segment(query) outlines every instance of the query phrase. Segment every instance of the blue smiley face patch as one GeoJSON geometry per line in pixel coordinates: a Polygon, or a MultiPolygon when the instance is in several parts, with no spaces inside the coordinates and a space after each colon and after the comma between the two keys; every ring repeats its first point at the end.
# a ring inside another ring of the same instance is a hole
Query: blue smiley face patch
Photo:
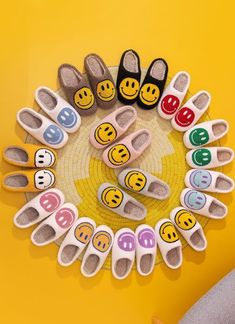
{"type": "Polygon", "coordinates": [[[65,107],[60,112],[57,117],[57,119],[60,124],[61,125],[66,128],[71,128],[75,126],[77,122],[77,116],[75,112],[71,108],[65,107]]]}
{"type": "Polygon", "coordinates": [[[49,144],[55,145],[59,144],[63,141],[64,137],[64,135],[61,129],[55,125],[50,125],[45,131],[43,135],[44,140],[49,144]]]}
{"type": "Polygon", "coordinates": [[[185,204],[189,209],[198,210],[202,209],[205,206],[206,202],[206,196],[202,193],[197,191],[191,190],[185,194],[184,199],[185,204]]]}
{"type": "Polygon", "coordinates": [[[204,170],[196,170],[192,172],[189,179],[191,186],[197,189],[204,189],[208,188],[211,184],[212,180],[212,176],[211,175],[208,171],[204,170]]]}

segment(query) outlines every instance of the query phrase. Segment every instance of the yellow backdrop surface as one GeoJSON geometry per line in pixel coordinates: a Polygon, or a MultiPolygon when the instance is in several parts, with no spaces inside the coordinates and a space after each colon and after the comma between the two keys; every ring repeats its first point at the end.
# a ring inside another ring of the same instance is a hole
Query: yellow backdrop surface
{"type": "MultiPolygon", "coordinates": [[[[1,148],[7,145],[21,143],[25,138],[25,132],[16,125],[15,118],[17,110],[23,106],[33,106],[33,92],[38,85],[46,85],[57,90],[58,86],[56,77],[58,65],[65,62],[72,63],[82,70],[84,56],[93,51],[101,55],[109,66],[117,65],[121,54],[126,48],[133,48],[140,54],[142,66],[147,67],[151,60],[157,57],[163,57],[169,62],[169,72],[171,76],[178,71],[184,69],[193,76],[189,92],[193,93],[205,87],[212,95],[212,103],[209,110],[210,118],[226,118],[230,123],[230,133],[221,141],[221,145],[229,146],[235,149],[234,84],[235,67],[234,26],[234,12],[233,1],[223,1],[221,6],[218,1],[158,1],[154,0],[138,1],[110,1],[106,0],[94,1],[69,1],[23,0],[2,3],[0,17],[1,36],[0,89],[1,116],[0,120],[1,148]]],[[[142,279],[134,270],[128,279],[122,282],[118,282],[112,278],[110,271],[102,270],[95,278],[85,279],[80,275],[77,263],[65,270],[56,264],[57,245],[40,248],[33,247],[29,240],[30,230],[22,231],[13,227],[12,217],[25,201],[24,195],[9,193],[1,190],[0,201],[0,254],[1,258],[0,277],[0,322],[25,324],[74,322],[78,323],[119,324],[145,324],[150,323],[152,315],[156,314],[164,323],[176,323],[188,308],[219,279],[235,266],[235,206],[232,193],[220,198],[229,206],[229,216],[223,221],[209,221],[204,230],[208,240],[208,249],[203,253],[195,253],[188,246],[184,250],[184,262],[182,268],[176,271],[169,270],[163,263],[157,266],[152,276],[142,279]]],[[[1,161],[1,175],[14,168],[1,161]]],[[[234,177],[233,164],[223,168],[224,172],[234,177]]]]}

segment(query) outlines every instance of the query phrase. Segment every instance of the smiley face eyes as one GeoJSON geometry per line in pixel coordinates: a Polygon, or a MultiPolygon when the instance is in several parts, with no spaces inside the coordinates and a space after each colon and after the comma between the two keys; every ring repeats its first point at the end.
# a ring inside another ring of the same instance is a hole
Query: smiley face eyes
{"type": "MultiPolygon", "coordinates": [[[[171,234],[168,233],[167,235],[169,240],[171,240],[171,234]]],[[[172,235],[175,239],[176,237],[176,233],[174,232],[173,231],[172,235]]]]}

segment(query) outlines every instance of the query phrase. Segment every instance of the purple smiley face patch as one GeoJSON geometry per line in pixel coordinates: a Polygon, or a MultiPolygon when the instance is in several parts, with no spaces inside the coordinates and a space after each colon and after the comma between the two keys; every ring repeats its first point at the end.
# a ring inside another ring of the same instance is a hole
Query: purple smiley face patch
{"type": "Polygon", "coordinates": [[[147,228],[142,230],[141,230],[138,235],[138,241],[141,246],[141,247],[146,248],[152,248],[156,245],[156,241],[154,232],[151,229],[147,228]]]}
{"type": "Polygon", "coordinates": [[[129,232],[124,232],[126,233],[122,233],[118,238],[118,245],[120,249],[126,251],[126,252],[130,252],[135,250],[135,235],[129,232]]]}

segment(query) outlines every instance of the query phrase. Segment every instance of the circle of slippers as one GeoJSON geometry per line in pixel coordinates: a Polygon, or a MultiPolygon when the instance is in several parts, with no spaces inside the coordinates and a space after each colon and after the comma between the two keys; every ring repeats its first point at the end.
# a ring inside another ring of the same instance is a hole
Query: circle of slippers
{"type": "Polygon", "coordinates": [[[27,132],[43,145],[25,144],[7,146],[3,152],[3,157],[6,162],[22,168],[4,175],[2,184],[5,189],[17,192],[38,192],[39,194],[25,204],[15,215],[13,224],[22,229],[38,224],[31,234],[31,241],[37,246],[43,246],[63,237],[58,253],[58,263],[62,266],[69,266],[82,256],[81,273],[86,277],[93,277],[102,267],[107,257],[112,249],[112,275],[118,279],[123,279],[128,276],[135,262],[138,273],[143,276],[150,275],[154,268],[158,248],[166,265],[174,270],[182,265],[182,246],[179,233],[194,251],[204,251],[208,244],[202,228],[192,212],[213,219],[223,219],[228,213],[227,206],[208,193],[228,193],[234,189],[234,181],[223,173],[209,170],[230,163],[234,157],[234,151],[227,147],[211,147],[207,145],[223,137],[228,132],[229,126],[225,120],[219,119],[197,123],[207,110],[211,100],[210,94],[203,89],[184,102],[190,83],[190,75],[184,71],[178,72],[165,88],[168,74],[168,65],[164,59],[158,58],[152,61],[142,83],[140,61],[138,54],[133,50],[127,50],[122,55],[118,70],[116,85],[104,61],[97,54],[89,54],[84,61],[86,76],[69,64],[62,64],[57,71],[61,87],[67,97],[67,101],[52,90],[44,86],[37,88],[34,98],[45,114],[43,115],[30,108],[22,108],[17,114],[17,121],[27,132]],[[143,221],[134,231],[129,228],[121,228],[114,234],[111,228],[105,224],[97,226],[94,220],[88,217],[79,217],[78,209],[74,204],[65,201],[65,197],[62,191],[54,187],[56,180],[56,173],[53,169],[58,159],[55,149],[59,149],[66,145],[70,134],[78,131],[83,118],[96,112],[98,108],[107,110],[107,116],[90,130],[89,140],[91,145],[98,150],[103,150],[102,157],[103,161],[109,168],[120,169],[117,178],[120,187],[108,182],[101,183],[97,193],[97,198],[100,204],[119,215],[132,221],[143,221]],[[165,200],[170,196],[170,189],[167,183],[142,169],[131,167],[129,164],[140,157],[151,144],[151,132],[145,127],[128,135],[124,135],[136,119],[138,114],[134,104],[147,111],[153,108],[164,119],[169,120],[176,131],[184,133],[183,142],[188,151],[185,162],[192,168],[185,175],[185,189],[181,192],[180,199],[181,206],[173,208],[168,218],[161,218],[154,228],[143,223],[148,211],[143,204],[131,196],[132,192],[152,199],[165,200]],[[117,99],[125,105],[109,113],[109,109],[113,107],[117,99]]]}

